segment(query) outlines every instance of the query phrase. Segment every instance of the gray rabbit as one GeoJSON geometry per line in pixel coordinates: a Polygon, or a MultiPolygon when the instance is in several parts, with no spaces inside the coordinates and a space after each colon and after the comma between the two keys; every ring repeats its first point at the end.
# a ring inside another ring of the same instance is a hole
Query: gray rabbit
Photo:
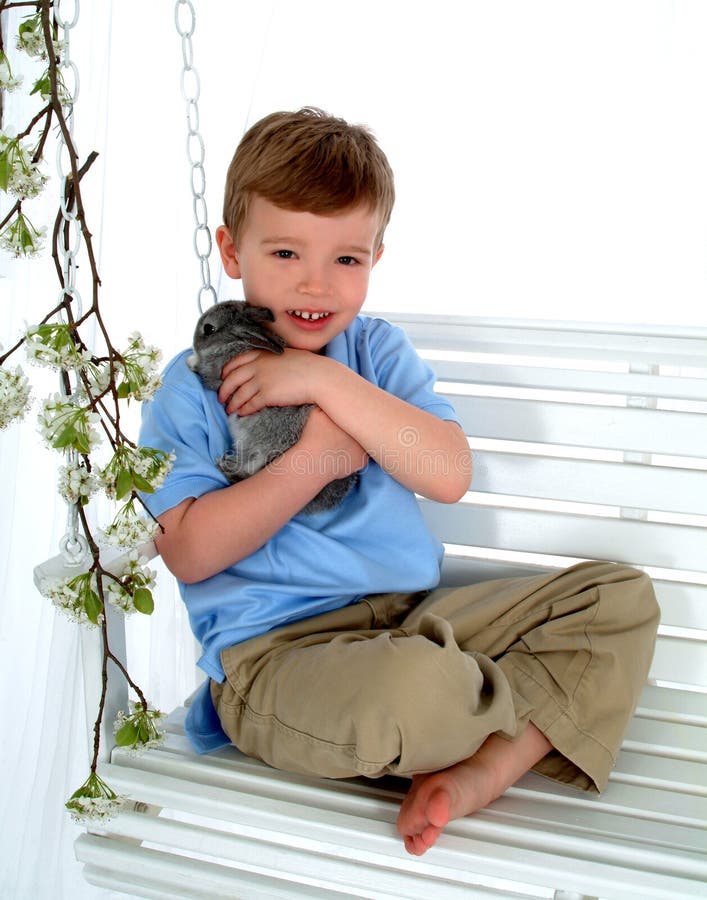
{"type": "MultiPolygon", "coordinates": [[[[226,361],[253,348],[281,354],[286,343],[266,327],[265,323],[274,321],[273,313],[267,308],[249,306],[243,301],[226,301],[210,307],[198,320],[193,339],[193,353],[187,360],[188,366],[199,375],[209,389],[218,390],[222,382],[221,373],[226,361]]],[[[216,461],[219,468],[231,483],[243,480],[258,471],[297,442],[313,405],[281,407],[267,407],[244,418],[232,413],[228,420],[234,449],[216,461]]],[[[357,481],[356,473],[331,482],[302,509],[306,513],[316,513],[332,508],[341,502],[357,481]]]]}

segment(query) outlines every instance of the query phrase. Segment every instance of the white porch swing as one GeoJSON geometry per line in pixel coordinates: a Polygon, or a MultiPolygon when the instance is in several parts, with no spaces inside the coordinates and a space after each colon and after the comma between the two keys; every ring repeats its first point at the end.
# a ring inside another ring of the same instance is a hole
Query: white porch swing
{"type": "MultiPolygon", "coordinates": [[[[368,897],[373,898],[567,897],[654,898],[703,897],[707,875],[707,703],[707,330],[700,328],[623,327],[457,317],[394,315],[438,374],[442,391],[452,397],[476,454],[473,493],[452,508],[422,501],[429,521],[448,548],[443,580],[452,583],[530,572],[589,558],[613,559],[645,569],[653,578],[664,615],[654,665],[609,785],[602,797],[584,796],[529,774],[487,809],[452,824],[434,849],[419,860],[406,855],[393,826],[403,790],[396,781],[333,781],[300,777],[268,768],[230,748],[200,757],[193,753],[183,732],[184,706],[170,713],[166,744],[137,757],[111,745],[111,734],[103,734],[104,759],[99,771],[112,786],[133,800],[117,818],[80,836],[75,849],[90,883],[145,897],[184,898],[368,897]]],[[[208,266],[210,242],[204,198],[203,151],[198,118],[198,82],[190,50],[195,16],[190,0],[176,0],[175,16],[185,55],[182,86],[187,108],[196,251],[201,266],[200,308],[206,294],[215,299],[208,266]]],[[[92,705],[100,656],[90,633],[85,639],[86,701],[92,705]]],[[[113,678],[105,720],[128,702],[124,681],[113,678]]],[[[119,646],[113,622],[113,651],[125,659],[125,645],[119,646]]],[[[37,570],[37,578],[64,562],[59,558],[37,570]]]]}

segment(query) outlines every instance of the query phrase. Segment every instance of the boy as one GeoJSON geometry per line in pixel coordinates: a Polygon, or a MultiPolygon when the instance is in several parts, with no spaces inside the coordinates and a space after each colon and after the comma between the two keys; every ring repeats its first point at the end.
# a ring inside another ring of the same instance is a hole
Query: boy
{"type": "Polygon", "coordinates": [[[437,590],[442,548],[425,527],[413,494],[452,504],[469,488],[471,469],[468,445],[452,407],[433,391],[434,377],[397,327],[360,315],[371,271],[380,258],[394,196],[392,172],[382,151],[366,130],[312,109],[269,115],[245,133],[229,169],[218,247],[227,275],[242,280],[246,301],[272,309],[272,328],[289,345],[282,356],[252,350],[226,364],[219,394],[205,390],[180,354],[167,368],[161,390],[144,409],[141,443],[176,453],[174,469],[148,504],[164,528],[155,541],[167,565],[178,578],[195,634],[205,651],[199,663],[209,677],[190,707],[186,730],[201,753],[233,741],[242,751],[283,769],[332,777],[393,774],[413,779],[397,826],[409,853],[424,854],[449,821],[487,805],[530,768],[587,790],[602,790],[649,666],[658,616],[650,581],[639,572],[607,563],[586,563],[562,573],[437,590]],[[242,482],[229,486],[213,461],[231,447],[225,413],[249,415],[266,406],[315,404],[300,440],[274,463],[242,482]],[[358,484],[337,508],[312,515],[299,513],[325,483],[358,471],[358,484]]]}

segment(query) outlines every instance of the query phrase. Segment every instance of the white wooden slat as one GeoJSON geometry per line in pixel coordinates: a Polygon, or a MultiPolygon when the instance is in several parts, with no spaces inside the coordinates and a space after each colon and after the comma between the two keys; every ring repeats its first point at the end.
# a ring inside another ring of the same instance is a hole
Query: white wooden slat
{"type": "MultiPolygon", "coordinates": [[[[429,880],[439,876],[447,882],[474,884],[473,871],[488,875],[543,885],[548,879],[566,889],[587,892],[590,884],[598,886],[605,897],[667,897],[676,889],[685,890],[684,897],[697,895],[686,878],[707,871],[707,866],[693,854],[671,848],[668,853],[653,845],[644,855],[637,847],[632,850],[634,860],[643,855],[640,871],[627,871],[620,860],[626,852],[614,841],[607,844],[586,834],[582,840],[557,833],[551,845],[535,828],[508,830],[505,823],[496,823],[486,815],[456,821],[438,843],[433,857],[415,860],[406,855],[390,821],[398,806],[373,799],[360,815],[336,810],[321,811],[318,805],[302,807],[282,799],[259,795],[261,778],[253,783],[249,794],[203,784],[186,795],[177,780],[154,772],[144,776],[136,769],[110,765],[102,774],[114,785],[159,806],[171,807],[176,800],[187,811],[237,824],[247,835],[261,829],[265,840],[296,847],[306,845],[317,853],[326,852],[330,857],[344,850],[346,857],[358,860],[363,867],[377,866],[414,873],[429,880]],[[512,836],[513,850],[509,857],[504,843],[512,836]],[[582,847],[590,858],[581,858],[582,847]],[[308,825],[303,835],[302,821],[308,825]]],[[[670,825],[664,824],[664,837],[670,833],[670,825]]]]}
{"type": "MultiPolygon", "coordinates": [[[[707,763],[707,729],[702,725],[668,723],[649,718],[634,716],[629,724],[624,740],[624,747],[633,752],[639,752],[652,756],[683,760],[699,763],[703,766],[707,763]]],[[[682,808],[682,816],[694,815],[707,829],[707,807],[701,799],[694,808],[695,812],[689,813],[686,807],[682,808]],[[702,810],[701,817],[697,812],[698,808],[702,810]]]]}
{"type": "MultiPolygon", "coordinates": [[[[87,835],[77,840],[76,853],[78,859],[87,863],[84,870],[87,881],[99,887],[116,888],[131,895],[166,900],[212,900],[216,897],[234,897],[250,900],[285,900],[290,897],[305,900],[331,900],[331,890],[318,888],[307,882],[298,884],[288,879],[204,861],[144,847],[128,847],[115,840],[108,846],[94,835],[87,835]]],[[[370,896],[363,893],[358,896],[370,896]]]]}
{"type": "Polygon", "coordinates": [[[664,581],[659,579],[654,579],[654,586],[661,605],[662,615],[662,622],[671,626],[684,626],[707,631],[707,585],[664,581]]]}
{"type": "Polygon", "coordinates": [[[487,384],[507,387],[511,389],[518,386],[535,390],[577,391],[622,396],[681,399],[694,402],[707,401],[707,379],[658,375],[624,374],[613,372],[597,372],[578,369],[517,365],[510,360],[506,363],[470,362],[435,358],[434,351],[427,351],[423,355],[441,381],[465,384],[487,384]]]}
{"type": "Polygon", "coordinates": [[[684,640],[660,635],[657,640],[649,677],[655,681],[674,682],[703,688],[707,688],[707,643],[703,640],[684,640]]]}
{"type": "MultiPolygon", "coordinates": [[[[619,752],[616,766],[610,777],[610,781],[636,785],[642,785],[655,787],[670,794],[685,794],[702,798],[703,804],[707,794],[707,786],[704,782],[704,764],[698,764],[692,761],[656,756],[650,756],[638,750],[623,749],[619,752]]],[[[707,840],[707,836],[703,836],[702,841],[707,840]]]]}
{"type": "Polygon", "coordinates": [[[541,835],[554,835],[560,828],[569,838],[587,840],[590,845],[596,841],[600,846],[587,851],[601,854],[597,858],[607,860],[625,854],[627,845],[637,846],[656,857],[652,863],[646,859],[646,868],[665,872],[678,872],[700,876],[707,862],[703,855],[705,835],[704,824],[681,814],[682,795],[676,795],[668,813],[644,810],[639,801],[641,797],[660,798],[661,805],[666,806],[665,794],[670,792],[639,788],[612,781],[602,795],[587,795],[562,785],[552,783],[531,772],[483,812],[460,822],[460,830],[475,829],[477,817],[483,824],[498,817],[517,827],[530,827],[537,831],[539,840],[551,840],[541,835]],[[670,849],[678,850],[677,859],[670,862],[670,849]]]}
{"type": "MultiPolygon", "coordinates": [[[[324,897],[332,895],[324,892],[355,886],[356,896],[396,900],[401,897],[417,900],[428,900],[430,884],[400,867],[392,867],[391,872],[380,866],[368,869],[344,853],[330,854],[325,844],[315,848],[306,838],[289,846],[277,840],[270,842],[267,835],[258,834],[247,822],[239,822],[236,831],[215,820],[185,821],[128,812],[113,822],[113,833],[179,849],[187,854],[207,855],[217,861],[224,860],[238,870],[238,888],[247,891],[247,884],[241,885],[241,872],[249,870],[276,890],[284,890],[287,883],[296,885],[302,896],[324,897]],[[279,873],[279,878],[266,877],[273,872],[279,873]]],[[[467,886],[437,884],[434,889],[441,900],[461,898],[467,886]]]]}
{"type": "Polygon", "coordinates": [[[521,509],[500,509],[460,502],[451,507],[423,500],[421,506],[426,521],[443,542],[460,545],[487,546],[502,549],[589,559],[603,559],[641,566],[646,565],[699,572],[707,571],[707,529],[625,519],[614,519],[521,509]]]}
{"type": "Polygon", "coordinates": [[[670,329],[643,327],[639,329],[571,323],[555,323],[527,324],[509,321],[497,322],[471,317],[408,315],[395,313],[383,316],[404,329],[416,347],[543,357],[566,357],[598,359],[610,361],[632,361],[648,365],[659,364],[704,369],[707,356],[707,330],[698,328],[670,329]]]}
{"type": "Polygon", "coordinates": [[[701,471],[626,463],[551,458],[521,454],[476,450],[473,454],[473,471],[472,490],[477,491],[578,502],[703,515],[707,515],[707,471],[701,471]]]}
{"type": "Polygon", "coordinates": [[[636,714],[643,718],[655,718],[668,722],[687,722],[707,728],[707,696],[702,693],[698,693],[647,685],[644,689],[638,703],[636,714]]]}
{"type": "Polygon", "coordinates": [[[479,437],[581,447],[704,458],[707,444],[707,418],[679,412],[559,403],[549,401],[467,396],[442,392],[452,403],[467,434],[479,437]]]}
{"type": "Polygon", "coordinates": [[[553,339],[564,340],[569,345],[576,341],[599,341],[599,345],[621,346],[627,343],[630,347],[637,342],[676,341],[694,340],[701,341],[707,339],[707,327],[653,324],[624,323],[569,320],[453,315],[440,315],[436,313],[402,312],[369,313],[383,316],[390,321],[401,324],[416,323],[427,326],[428,330],[437,328],[457,331],[461,328],[470,333],[484,333],[489,341],[493,341],[493,335],[510,333],[520,335],[541,334],[553,339]]]}

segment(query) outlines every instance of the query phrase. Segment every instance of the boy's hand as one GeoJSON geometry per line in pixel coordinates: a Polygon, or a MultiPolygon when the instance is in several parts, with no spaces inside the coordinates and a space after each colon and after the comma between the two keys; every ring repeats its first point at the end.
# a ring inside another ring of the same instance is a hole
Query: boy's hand
{"type": "Polygon", "coordinates": [[[224,405],[228,414],[235,413],[242,416],[249,415],[269,406],[295,406],[313,402],[311,383],[318,363],[323,359],[310,352],[288,348],[280,355],[258,350],[250,351],[235,357],[226,364],[222,372],[223,381],[218,393],[219,399],[224,405]]]}

